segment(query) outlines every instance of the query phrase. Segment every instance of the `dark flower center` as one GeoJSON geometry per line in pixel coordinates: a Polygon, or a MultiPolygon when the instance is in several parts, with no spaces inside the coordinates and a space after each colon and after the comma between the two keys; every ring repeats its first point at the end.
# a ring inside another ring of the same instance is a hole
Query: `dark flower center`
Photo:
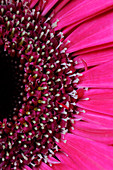
{"type": "Polygon", "coordinates": [[[16,58],[15,60],[6,53],[3,50],[3,46],[0,51],[0,119],[3,120],[3,118],[7,118],[9,121],[13,115],[17,114],[22,99],[20,94],[22,91],[22,75],[19,68],[19,62],[16,58]]]}
{"type": "Polygon", "coordinates": [[[76,72],[72,58],[66,53],[66,49],[62,41],[62,33],[56,33],[52,27],[50,18],[41,16],[41,11],[37,11],[34,9],[30,10],[28,6],[24,5],[20,2],[7,2],[6,4],[1,3],[0,8],[0,23],[1,21],[0,29],[1,65],[0,71],[2,83],[1,86],[1,94],[2,103],[0,107],[0,115],[4,114],[0,123],[0,138],[1,143],[0,148],[1,153],[0,156],[1,160],[0,165],[3,169],[7,168],[12,169],[22,169],[23,165],[28,165],[32,168],[33,166],[36,167],[43,161],[47,164],[47,157],[53,155],[59,149],[56,143],[61,137],[61,134],[64,134],[69,131],[70,127],[72,126],[73,116],[76,111],[76,101],[78,97],[77,92],[75,89],[78,82],[80,74],[76,72]]]}

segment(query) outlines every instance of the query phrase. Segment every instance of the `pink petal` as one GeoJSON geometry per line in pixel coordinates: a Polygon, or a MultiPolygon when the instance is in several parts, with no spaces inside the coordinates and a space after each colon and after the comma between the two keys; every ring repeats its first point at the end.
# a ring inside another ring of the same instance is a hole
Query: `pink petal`
{"type": "Polygon", "coordinates": [[[57,160],[53,157],[50,157],[49,155],[48,159],[48,163],[52,164],[56,164],[54,165],[59,164],[59,161],[57,160]]]}
{"type": "Polygon", "coordinates": [[[88,70],[82,73],[83,75],[80,79],[80,81],[78,85],[78,87],[86,87],[101,88],[113,88],[113,73],[112,75],[113,71],[113,60],[112,60],[108,62],[95,67],[88,70]]]}
{"type": "Polygon", "coordinates": [[[110,12],[106,14],[95,18],[91,20],[86,22],[81,25],[76,29],[72,33],[70,36],[69,35],[65,41],[69,40],[72,42],[69,45],[67,52],[73,52],[85,49],[92,47],[94,47],[102,45],[106,45],[110,43],[112,43],[113,45],[113,38],[112,34],[113,30],[113,12],[110,12]]]}
{"type": "Polygon", "coordinates": [[[79,114],[74,116],[78,119],[82,119],[84,121],[76,121],[75,128],[77,124],[80,124],[86,122],[89,124],[97,125],[95,126],[99,128],[109,129],[113,128],[113,116],[107,115],[97,112],[95,112],[88,110],[84,109],[86,110],[84,111],[80,109],[78,109],[79,114]]]}
{"type": "Polygon", "coordinates": [[[44,9],[42,13],[42,15],[46,15],[49,11],[50,10],[51,10],[54,5],[59,1],[57,0],[47,0],[49,1],[45,2],[46,4],[44,9]]]}
{"type": "Polygon", "coordinates": [[[30,7],[31,8],[33,8],[39,0],[31,0],[30,7]]]}
{"type": "Polygon", "coordinates": [[[52,165],[52,169],[55,170],[63,170],[68,168],[68,170],[71,170],[76,168],[77,170],[77,167],[75,163],[69,156],[64,153],[60,152],[58,152],[54,155],[60,160],[60,164],[54,165],[52,165]]]}
{"type": "Polygon", "coordinates": [[[113,43],[112,42],[110,43],[104,44],[96,46],[86,48],[75,52],[77,56],[78,55],[79,55],[87,53],[96,51],[101,50],[106,50],[108,48],[113,48],[113,43]]]}
{"type": "Polygon", "coordinates": [[[86,20],[99,14],[112,8],[113,2],[112,0],[106,0],[108,1],[103,0],[99,1],[101,0],[90,0],[92,1],[86,0],[75,0],[77,1],[72,1],[65,7],[54,17],[54,21],[53,21],[54,23],[56,19],[59,19],[59,22],[57,27],[56,30],[58,30],[62,29],[62,28],[72,24],[76,24],[76,25],[86,20]]]}
{"type": "Polygon", "coordinates": [[[41,169],[39,170],[52,170],[52,168],[51,168],[46,164],[43,162],[42,162],[39,168],[41,169]]]}
{"type": "Polygon", "coordinates": [[[32,170],[29,166],[25,165],[23,169],[24,170],[32,170]]]}
{"type": "Polygon", "coordinates": [[[59,1],[59,3],[55,8],[53,12],[53,15],[55,12],[55,14],[59,12],[57,11],[59,11],[70,1],[72,0],[64,0],[66,1],[63,0],[61,1],[59,1]]]}
{"type": "MultiPolygon", "coordinates": [[[[102,170],[100,169],[104,170],[108,170],[106,169],[112,170],[113,164],[113,148],[109,146],[104,145],[97,142],[92,141],[85,138],[79,137],[81,136],[74,135],[67,133],[69,134],[66,134],[65,138],[67,141],[66,143],[60,142],[58,144],[62,151],[66,153],[72,161],[74,161],[77,167],[78,168],[74,167],[76,168],[73,167],[73,169],[78,170],[78,169],[83,170],[87,169],[88,170],[102,170]]],[[[68,170],[68,167],[67,168],[68,170]]]]}
{"type": "Polygon", "coordinates": [[[107,116],[100,113],[96,113],[91,111],[86,110],[86,112],[82,114],[77,115],[75,121],[77,122],[74,125],[74,130],[72,130],[72,134],[73,133],[80,136],[86,137],[90,139],[92,139],[99,142],[111,145],[112,143],[113,145],[113,117],[107,116]],[[81,118],[82,121],[81,121],[77,118],[81,118]],[[78,119],[79,121],[76,120],[78,119]]]}
{"type": "Polygon", "coordinates": [[[77,128],[75,125],[75,130],[71,131],[76,135],[82,136],[93,140],[94,140],[98,142],[104,143],[110,145],[112,145],[113,143],[113,128],[111,129],[103,129],[105,128],[101,129],[97,128],[92,124],[89,124],[85,122],[84,123],[78,124],[77,123],[77,128]]]}
{"type": "Polygon", "coordinates": [[[108,115],[112,115],[113,117],[113,89],[91,89],[87,91],[86,90],[84,97],[84,99],[82,99],[77,102],[77,106],[85,109],[97,112],[103,113],[108,115]],[[89,100],[86,99],[90,98],[89,99],[89,100]]]}
{"type": "MultiPolygon", "coordinates": [[[[77,69],[85,67],[84,66],[84,65],[82,61],[83,60],[86,62],[88,67],[89,67],[101,64],[107,62],[111,60],[113,60],[113,48],[109,48],[107,49],[101,50],[88,53],[82,54],[76,57],[76,60],[78,63],[75,68],[77,69]]],[[[73,54],[74,57],[76,54],[73,54]]]]}

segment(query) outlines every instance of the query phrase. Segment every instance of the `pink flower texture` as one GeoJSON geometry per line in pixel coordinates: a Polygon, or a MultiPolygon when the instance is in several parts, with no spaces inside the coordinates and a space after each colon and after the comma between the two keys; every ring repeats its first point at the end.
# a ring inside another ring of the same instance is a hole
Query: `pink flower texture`
{"type": "Polygon", "coordinates": [[[113,0],[22,0],[0,0],[0,169],[3,170],[90,170],[113,170],[113,0]]]}

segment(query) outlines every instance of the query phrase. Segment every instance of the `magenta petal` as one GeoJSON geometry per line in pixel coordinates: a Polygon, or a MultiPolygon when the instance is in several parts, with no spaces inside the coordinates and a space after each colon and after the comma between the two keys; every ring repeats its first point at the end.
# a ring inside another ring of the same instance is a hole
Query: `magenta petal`
{"type": "Polygon", "coordinates": [[[52,170],[52,168],[51,168],[46,164],[43,162],[42,162],[39,168],[41,169],[39,170],[52,170]]]}
{"type": "Polygon", "coordinates": [[[82,76],[78,85],[78,87],[86,87],[101,88],[113,88],[113,73],[112,75],[113,71],[113,60],[112,60],[108,62],[101,65],[100,65],[88,70],[89,71],[83,72],[83,76],[82,76]]]}
{"type": "Polygon", "coordinates": [[[91,123],[89,124],[85,122],[83,123],[78,123],[76,127],[75,125],[75,130],[71,131],[76,135],[77,135],[85,137],[96,141],[110,145],[112,145],[113,143],[113,128],[111,129],[98,128],[96,127],[92,124],[91,123]]]}
{"type": "Polygon", "coordinates": [[[99,170],[103,169],[103,170],[107,169],[112,170],[113,164],[113,148],[109,146],[104,145],[97,142],[92,141],[85,138],[79,137],[81,136],[73,135],[68,133],[67,135],[66,133],[65,139],[68,141],[64,144],[63,142],[59,142],[58,144],[63,151],[64,152],[74,161],[77,167],[78,168],[73,168],[76,170],[78,169],[83,170],[87,169],[88,170],[99,170]]]}
{"type": "Polygon", "coordinates": [[[55,165],[52,165],[52,169],[55,170],[63,170],[68,168],[68,170],[77,169],[77,167],[75,161],[72,160],[69,156],[62,152],[59,152],[54,155],[60,160],[60,163],[55,165]]]}
{"type": "Polygon", "coordinates": [[[80,136],[86,137],[90,139],[92,139],[99,142],[111,145],[112,143],[113,145],[113,117],[107,116],[103,114],[94,112],[88,110],[84,110],[86,111],[85,113],[79,112],[81,113],[77,116],[76,117],[75,121],[76,123],[74,125],[74,130],[72,130],[72,134],[73,133],[80,136]],[[83,121],[77,121],[77,119],[79,120],[79,118],[83,121]]]}
{"type": "Polygon", "coordinates": [[[54,15],[54,13],[57,14],[66,4],[70,1],[72,0],[64,0],[66,1],[62,0],[64,1],[59,1],[59,3],[55,8],[53,12],[54,15]]]}
{"type": "Polygon", "coordinates": [[[33,8],[39,0],[31,0],[30,7],[31,8],[33,8]]]}
{"type": "MultiPolygon", "coordinates": [[[[86,62],[88,67],[89,67],[101,64],[107,62],[111,60],[113,60],[113,48],[107,48],[109,49],[105,49],[92,52],[88,53],[82,54],[76,57],[76,60],[78,63],[75,68],[77,69],[85,67],[84,66],[84,65],[82,61],[83,60],[86,62]]],[[[76,56],[76,52],[75,54],[72,55],[75,56],[76,56]]]]}
{"type": "Polygon", "coordinates": [[[108,48],[112,48],[113,46],[113,42],[110,43],[104,44],[103,44],[96,46],[90,47],[83,49],[80,50],[75,52],[75,55],[79,55],[84,54],[91,52],[102,50],[106,50],[108,48]]]}
{"type": "Polygon", "coordinates": [[[82,24],[69,35],[65,41],[70,40],[71,42],[67,51],[70,53],[71,52],[73,52],[89,48],[93,47],[93,48],[97,46],[97,47],[101,45],[106,45],[110,43],[112,43],[113,45],[113,38],[112,34],[113,30],[113,12],[110,12],[106,14],[95,18],[82,24]]]}
{"type": "Polygon", "coordinates": [[[84,21],[101,13],[104,11],[106,11],[112,8],[113,2],[112,0],[104,1],[106,0],[90,0],[92,1],[86,0],[75,0],[77,1],[72,1],[65,7],[54,17],[54,22],[57,19],[59,19],[59,22],[57,28],[56,26],[56,30],[59,30],[69,25],[74,24],[76,25],[84,21]]]}
{"type": "Polygon", "coordinates": [[[79,114],[75,116],[77,119],[80,119],[84,121],[76,121],[75,126],[76,128],[76,125],[81,124],[79,125],[86,123],[87,121],[89,127],[90,125],[91,127],[91,124],[98,128],[111,129],[113,128],[113,116],[107,115],[97,112],[95,112],[88,110],[84,109],[86,110],[84,111],[80,109],[78,109],[79,114]]]}
{"type": "Polygon", "coordinates": [[[113,115],[113,89],[91,89],[87,91],[86,90],[84,97],[84,99],[82,99],[77,102],[77,106],[78,106],[85,109],[97,112],[103,113],[109,115],[113,115]]]}
{"type": "Polygon", "coordinates": [[[49,1],[45,2],[46,4],[44,9],[42,13],[42,15],[46,15],[49,11],[50,10],[51,10],[54,5],[59,1],[57,0],[47,0],[49,1]]]}

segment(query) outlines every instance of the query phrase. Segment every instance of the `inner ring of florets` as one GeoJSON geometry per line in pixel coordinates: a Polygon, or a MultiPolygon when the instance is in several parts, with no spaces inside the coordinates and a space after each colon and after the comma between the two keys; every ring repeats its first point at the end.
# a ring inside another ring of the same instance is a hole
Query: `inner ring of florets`
{"type": "Polygon", "coordinates": [[[53,155],[55,151],[58,151],[58,147],[56,143],[60,138],[62,133],[64,134],[68,131],[71,126],[77,98],[77,93],[75,89],[79,74],[75,74],[75,70],[73,62],[68,54],[66,54],[66,49],[63,43],[63,37],[62,33],[56,33],[52,27],[51,23],[50,18],[46,18],[42,16],[40,11],[36,11],[35,9],[30,10],[27,6],[23,6],[22,2],[15,2],[17,3],[10,4],[0,5],[0,46],[3,46],[6,53],[15,60],[16,58],[20,61],[18,62],[20,71],[22,75],[22,85],[25,89],[19,94],[22,98],[21,104],[18,113],[16,113],[11,117],[9,122],[5,117],[0,124],[0,138],[1,144],[0,149],[4,149],[1,155],[2,167],[9,166],[10,162],[12,162],[11,168],[14,167],[20,167],[25,164],[30,165],[39,165],[41,160],[47,161],[47,155],[53,155]],[[76,81],[74,80],[76,75],[76,81]]]}

